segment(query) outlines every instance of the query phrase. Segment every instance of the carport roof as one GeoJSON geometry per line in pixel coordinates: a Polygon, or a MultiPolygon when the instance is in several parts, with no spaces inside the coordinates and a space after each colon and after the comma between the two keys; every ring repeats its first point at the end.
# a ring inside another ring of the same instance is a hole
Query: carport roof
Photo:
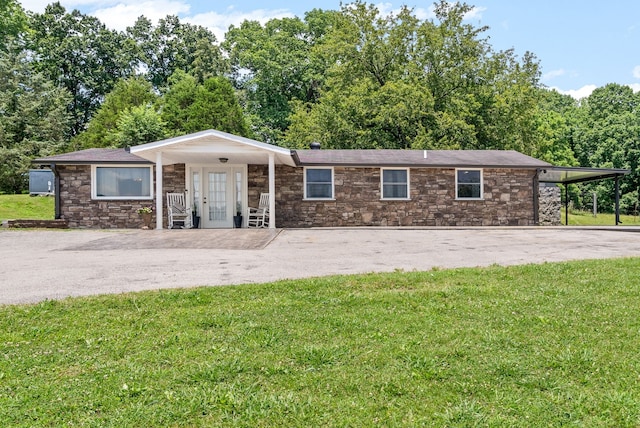
{"type": "Polygon", "coordinates": [[[630,170],[626,169],[600,168],[572,167],[559,167],[556,166],[542,169],[539,175],[539,182],[546,183],[552,183],[571,184],[591,181],[595,181],[603,179],[619,177],[630,173],[630,170]]]}

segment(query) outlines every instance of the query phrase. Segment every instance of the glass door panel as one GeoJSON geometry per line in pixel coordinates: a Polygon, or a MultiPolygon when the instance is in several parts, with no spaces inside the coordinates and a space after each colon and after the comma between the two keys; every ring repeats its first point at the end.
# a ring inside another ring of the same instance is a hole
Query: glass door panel
{"type": "Polygon", "coordinates": [[[233,179],[230,171],[225,169],[209,169],[205,172],[203,207],[204,212],[203,221],[203,226],[209,228],[221,228],[232,227],[233,205],[234,196],[233,191],[233,179]]]}

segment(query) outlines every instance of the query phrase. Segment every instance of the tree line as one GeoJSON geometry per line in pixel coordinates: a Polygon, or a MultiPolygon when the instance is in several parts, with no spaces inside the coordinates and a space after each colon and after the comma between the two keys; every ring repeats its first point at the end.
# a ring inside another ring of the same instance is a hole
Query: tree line
{"type": "MultiPolygon", "coordinates": [[[[0,0],[0,192],[15,193],[26,190],[28,167],[32,158],[93,147],[125,147],[213,128],[286,147],[301,148],[316,140],[327,148],[468,149],[513,149],[557,165],[626,168],[633,172],[621,182],[623,210],[638,211],[640,96],[626,86],[612,83],[595,90],[589,97],[577,100],[544,87],[540,81],[541,65],[532,52],[518,56],[514,50],[494,50],[486,35],[487,27],[472,26],[463,19],[473,6],[441,0],[434,4],[435,18],[421,20],[408,6],[386,15],[375,6],[361,1],[343,5],[340,10],[312,9],[302,17],[273,19],[263,24],[252,20],[229,28],[223,41],[204,27],[181,22],[177,16],[168,16],[155,23],[143,16],[123,32],[111,30],[95,18],[52,2],[43,13],[26,13],[16,0],[0,0]]],[[[579,207],[584,196],[596,190],[601,207],[613,207],[612,183],[604,182],[571,188],[572,199],[579,207]]]]}

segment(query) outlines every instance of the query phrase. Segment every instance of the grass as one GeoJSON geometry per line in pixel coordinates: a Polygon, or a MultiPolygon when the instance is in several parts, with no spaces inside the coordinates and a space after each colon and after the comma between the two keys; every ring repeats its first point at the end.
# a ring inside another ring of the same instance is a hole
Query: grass
{"type": "Polygon", "coordinates": [[[23,195],[0,195],[0,222],[9,219],[30,219],[45,220],[54,218],[54,197],[35,196],[23,195]]]}
{"type": "MultiPolygon", "coordinates": [[[[596,217],[594,217],[592,212],[578,211],[569,211],[569,226],[610,226],[615,225],[615,214],[611,213],[598,213],[596,217]]],[[[628,215],[622,215],[621,213],[620,218],[621,224],[625,226],[640,226],[640,219],[638,216],[628,215]]],[[[565,213],[564,208],[561,211],[561,223],[565,225],[565,213]]]]}
{"type": "Polygon", "coordinates": [[[332,277],[257,285],[201,288],[50,301],[37,304],[0,307],[0,426],[241,426],[245,427],[448,426],[534,426],[634,427],[640,425],[640,317],[640,258],[553,264],[332,277]]]}

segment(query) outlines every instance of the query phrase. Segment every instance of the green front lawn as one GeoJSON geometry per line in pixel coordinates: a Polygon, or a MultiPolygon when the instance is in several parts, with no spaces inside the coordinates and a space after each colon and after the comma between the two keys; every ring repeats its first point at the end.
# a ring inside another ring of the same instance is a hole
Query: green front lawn
{"type": "Polygon", "coordinates": [[[53,219],[55,215],[54,196],[40,196],[18,195],[0,195],[0,221],[11,219],[31,219],[46,220],[53,219]]]}
{"type": "Polygon", "coordinates": [[[640,425],[640,316],[640,258],[523,266],[333,277],[257,285],[203,288],[50,301],[34,305],[0,307],[0,426],[112,426],[116,427],[181,426],[307,427],[384,426],[580,426],[635,427],[640,425]]]}
{"type": "MultiPolygon", "coordinates": [[[[594,217],[592,212],[576,211],[569,211],[569,225],[580,226],[610,226],[615,225],[615,214],[611,213],[599,213],[594,217]]],[[[640,219],[638,216],[626,215],[620,215],[621,225],[628,226],[640,226],[640,219]]],[[[564,226],[565,223],[565,211],[563,207],[561,214],[561,221],[564,226]]]]}

